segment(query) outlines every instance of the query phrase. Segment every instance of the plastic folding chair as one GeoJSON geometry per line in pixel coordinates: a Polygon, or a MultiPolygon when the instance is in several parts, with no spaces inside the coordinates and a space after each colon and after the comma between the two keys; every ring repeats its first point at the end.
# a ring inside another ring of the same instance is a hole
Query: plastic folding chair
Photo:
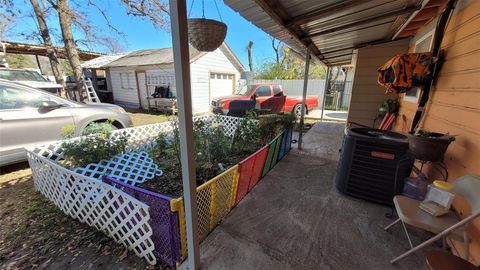
{"type": "Polygon", "coordinates": [[[429,214],[419,208],[421,202],[399,195],[394,197],[394,205],[399,218],[383,229],[387,230],[397,223],[401,223],[408,239],[411,249],[390,261],[392,264],[419,250],[431,244],[440,239],[442,239],[445,248],[445,240],[446,236],[458,238],[463,240],[465,247],[465,259],[468,260],[469,250],[469,238],[466,229],[466,225],[473,221],[476,217],[480,216],[480,176],[469,175],[458,178],[454,183],[454,190],[455,194],[462,197],[470,204],[471,210],[471,214],[463,219],[459,219],[451,210],[448,214],[436,217],[429,214]],[[405,224],[406,224],[437,234],[428,240],[416,246],[412,243],[405,224]]]}

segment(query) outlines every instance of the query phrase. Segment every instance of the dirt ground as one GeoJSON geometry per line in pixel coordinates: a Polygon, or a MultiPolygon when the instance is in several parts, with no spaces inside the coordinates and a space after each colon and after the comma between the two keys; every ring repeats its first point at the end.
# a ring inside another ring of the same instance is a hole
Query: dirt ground
{"type": "MultiPolygon", "coordinates": [[[[145,261],[126,249],[123,245],[117,243],[102,233],[66,215],[35,190],[31,175],[31,171],[26,162],[0,167],[0,269],[169,269],[164,265],[149,266],[145,261]]],[[[136,112],[131,112],[134,125],[141,125],[155,123],[168,120],[166,116],[136,112]]]]}

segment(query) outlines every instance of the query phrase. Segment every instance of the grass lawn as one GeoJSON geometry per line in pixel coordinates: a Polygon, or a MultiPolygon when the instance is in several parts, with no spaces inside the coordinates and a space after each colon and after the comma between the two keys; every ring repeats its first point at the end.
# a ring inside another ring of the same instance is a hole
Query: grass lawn
{"type": "Polygon", "coordinates": [[[169,117],[163,114],[155,113],[138,112],[132,111],[127,112],[129,113],[132,119],[134,127],[135,126],[137,126],[151,124],[167,121],[168,121],[169,117]]]}

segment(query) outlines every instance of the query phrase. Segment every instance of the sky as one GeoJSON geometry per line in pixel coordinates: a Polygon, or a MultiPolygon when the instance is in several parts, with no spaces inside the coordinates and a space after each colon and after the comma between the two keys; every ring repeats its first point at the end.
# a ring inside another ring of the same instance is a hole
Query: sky
{"type": "MultiPolygon", "coordinates": [[[[252,40],[254,43],[252,52],[254,64],[258,67],[267,60],[274,58],[274,52],[271,46],[271,41],[267,34],[246,20],[220,0],[216,0],[220,12],[221,18],[228,28],[226,38],[226,42],[245,66],[248,70],[247,43],[252,40]]],[[[123,46],[127,51],[156,48],[171,47],[171,33],[161,29],[156,29],[150,21],[131,16],[126,15],[125,7],[120,4],[120,0],[100,1],[96,1],[108,12],[105,14],[109,17],[110,23],[125,34],[125,41],[121,41],[123,46]]],[[[36,28],[36,22],[31,18],[25,16],[15,23],[10,35],[7,35],[8,40],[31,43],[38,43],[38,41],[18,35],[18,33],[31,31],[36,28]]],[[[101,13],[93,11],[88,14],[88,20],[95,23],[98,29],[108,29],[107,24],[101,13]]],[[[213,19],[220,20],[215,4],[214,0],[205,0],[205,17],[213,19]]],[[[194,1],[192,11],[189,10],[193,0],[187,0],[187,5],[190,18],[202,17],[202,1],[198,0],[194,1]]],[[[16,0],[15,5],[22,10],[24,14],[32,11],[30,5],[27,1],[21,0],[16,0]]],[[[58,25],[57,18],[50,18],[48,22],[49,26],[54,25],[58,25]]],[[[80,0],[79,2],[88,2],[85,0],[80,0]]]]}

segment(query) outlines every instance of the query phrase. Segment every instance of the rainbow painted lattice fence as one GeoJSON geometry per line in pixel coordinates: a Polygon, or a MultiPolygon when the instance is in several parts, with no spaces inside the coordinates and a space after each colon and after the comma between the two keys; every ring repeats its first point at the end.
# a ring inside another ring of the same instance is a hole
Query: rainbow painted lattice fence
{"type": "MultiPolygon", "coordinates": [[[[82,174],[76,173],[62,165],[64,161],[60,142],[34,147],[27,150],[29,163],[31,167],[36,189],[48,198],[67,214],[102,231],[135,252],[139,256],[144,258],[151,264],[155,264],[158,258],[173,266],[186,258],[187,248],[183,198],[172,198],[134,186],[134,185],[145,180],[135,177],[119,177],[126,174],[119,171],[108,176],[100,177],[104,163],[99,163],[100,168],[90,166],[85,174],[81,169],[82,174]]],[[[197,188],[198,226],[201,242],[212,231],[231,210],[289,151],[292,131],[289,129],[284,131],[269,143],[236,165],[208,181],[197,188]]],[[[150,172],[150,159],[144,154],[155,145],[154,138],[161,132],[168,133],[174,129],[171,123],[166,122],[149,125],[115,131],[111,136],[128,135],[127,154],[142,156],[140,167],[150,172]]],[[[198,117],[207,121],[212,125],[222,125],[229,136],[233,136],[242,119],[228,116],[207,116],[198,117]]],[[[126,167],[123,161],[122,166],[114,166],[116,169],[126,167]]]]}

